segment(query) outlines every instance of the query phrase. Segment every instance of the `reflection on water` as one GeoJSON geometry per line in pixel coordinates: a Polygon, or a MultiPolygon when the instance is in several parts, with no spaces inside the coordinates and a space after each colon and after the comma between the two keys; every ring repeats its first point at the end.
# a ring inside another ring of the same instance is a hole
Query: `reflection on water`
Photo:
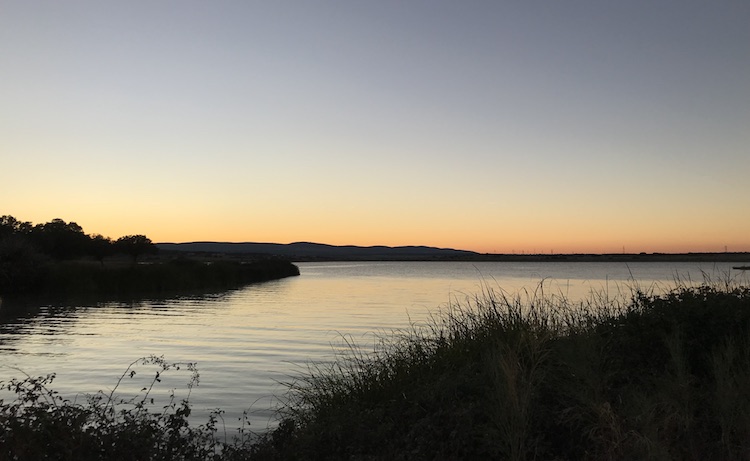
{"type": "MultiPolygon", "coordinates": [[[[463,302],[487,287],[511,292],[538,289],[542,280],[545,293],[565,296],[573,300],[585,297],[593,290],[626,291],[636,284],[646,289],[671,283],[676,278],[702,280],[702,271],[719,277],[732,270],[729,265],[638,263],[431,263],[384,262],[380,263],[300,263],[301,276],[259,284],[219,294],[152,300],[75,303],[66,305],[47,303],[3,304],[0,310],[0,380],[23,376],[16,368],[32,376],[58,373],[53,388],[68,396],[111,389],[130,363],[140,357],[163,355],[168,362],[196,362],[200,373],[200,385],[189,395],[199,418],[215,407],[225,409],[228,430],[244,409],[251,409],[250,421],[254,430],[263,430],[272,418],[273,395],[284,391],[279,381],[288,381],[291,375],[304,371],[305,362],[332,358],[342,335],[348,335],[361,345],[374,342],[374,333],[425,321],[439,307],[453,301],[463,302]]],[[[188,376],[174,374],[160,384],[165,394],[173,388],[184,395],[188,376]]],[[[136,395],[143,382],[125,380],[118,391],[125,395],[136,395]]]]}

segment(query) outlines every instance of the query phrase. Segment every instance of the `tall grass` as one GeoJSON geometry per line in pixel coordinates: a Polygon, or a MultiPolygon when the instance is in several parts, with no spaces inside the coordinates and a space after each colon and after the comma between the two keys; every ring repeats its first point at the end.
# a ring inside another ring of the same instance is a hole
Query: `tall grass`
{"type": "Polygon", "coordinates": [[[616,296],[601,294],[574,304],[562,297],[545,295],[542,291],[512,295],[487,289],[470,304],[453,304],[437,314],[430,323],[383,337],[372,352],[350,343],[350,353],[334,362],[312,364],[305,373],[288,382],[289,393],[280,428],[257,447],[266,459],[578,459],[748,459],[750,452],[750,348],[750,289],[723,282],[694,287],[683,284],[662,294],[636,288],[616,296]]]}

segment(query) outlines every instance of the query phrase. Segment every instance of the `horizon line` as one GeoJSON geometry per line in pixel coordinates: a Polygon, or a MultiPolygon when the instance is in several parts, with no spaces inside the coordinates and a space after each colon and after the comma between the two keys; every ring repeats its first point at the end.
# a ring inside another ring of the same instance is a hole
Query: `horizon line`
{"type": "Polygon", "coordinates": [[[278,245],[285,246],[301,244],[315,245],[344,248],[348,247],[361,248],[425,248],[441,250],[466,252],[478,255],[519,256],[542,256],[559,255],[563,256],[568,255],[572,256],[579,255],[692,255],[729,254],[750,254],[750,251],[680,251],[676,252],[656,251],[648,252],[644,251],[636,252],[547,252],[524,252],[526,251],[505,253],[501,252],[482,252],[450,247],[439,247],[428,245],[417,245],[413,244],[407,245],[368,245],[346,244],[341,245],[307,241],[298,241],[286,243],[273,242],[233,241],[203,240],[195,240],[197,241],[175,242],[155,242],[154,245],[166,245],[199,244],[205,243],[212,244],[224,244],[241,245],[245,244],[264,245],[278,245]]]}

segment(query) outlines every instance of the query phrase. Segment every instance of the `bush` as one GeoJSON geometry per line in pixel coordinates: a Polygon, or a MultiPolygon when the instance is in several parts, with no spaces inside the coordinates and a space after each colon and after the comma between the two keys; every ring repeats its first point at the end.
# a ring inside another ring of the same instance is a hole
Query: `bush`
{"type": "Polygon", "coordinates": [[[108,394],[87,395],[83,404],[65,399],[48,387],[54,379],[55,374],[1,382],[0,387],[16,395],[15,400],[8,403],[0,400],[0,459],[36,460],[41,459],[80,460],[131,460],[135,459],[212,460],[224,459],[231,454],[237,455],[242,453],[247,442],[242,431],[233,442],[219,441],[217,435],[217,424],[220,412],[213,413],[205,424],[197,426],[188,423],[191,411],[188,397],[178,402],[172,394],[166,404],[160,407],[154,404],[152,390],[165,373],[182,369],[191,373],[188,389],[197,384],[198,374],[193,364],[167,363],[163,358],[154,356],[134,361],[118,381],[118,387],[123,378],[136,376],[136,365],[150,365],[157,369],[141,395],[124,401],[115,396],[116,388],[108,394]]]}
{"type": "Polygon", "coordinates": [[[16,294],[31,290],[35,287],[39,279],[43,274],[45,266],[45,257],[26,239],[19,236],[11,235],[0,240],[0,293],[16,294]]]}

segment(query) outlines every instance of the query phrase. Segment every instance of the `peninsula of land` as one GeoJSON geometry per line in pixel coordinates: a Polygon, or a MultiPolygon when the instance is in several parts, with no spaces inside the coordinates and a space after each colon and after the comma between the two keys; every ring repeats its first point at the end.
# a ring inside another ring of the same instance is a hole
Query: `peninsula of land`
{"type": "Polygon", "coordinates": [[[33,224],[19,220],[8,214],[0,217],[0,296],[47,296],[59,298],[82,295],[105,297],[114,297],[213,291],[235,288],[248,284],[299,275],[299,269],[289,261],[269,256],[245,257],[209,261],[205,257],[191,258],[183,252],[162,256],[149,238],[141,234],[124,236],[114,240],[98,234],[86,234],[78,223],[55,219],[46,223],[33,224]]]}

